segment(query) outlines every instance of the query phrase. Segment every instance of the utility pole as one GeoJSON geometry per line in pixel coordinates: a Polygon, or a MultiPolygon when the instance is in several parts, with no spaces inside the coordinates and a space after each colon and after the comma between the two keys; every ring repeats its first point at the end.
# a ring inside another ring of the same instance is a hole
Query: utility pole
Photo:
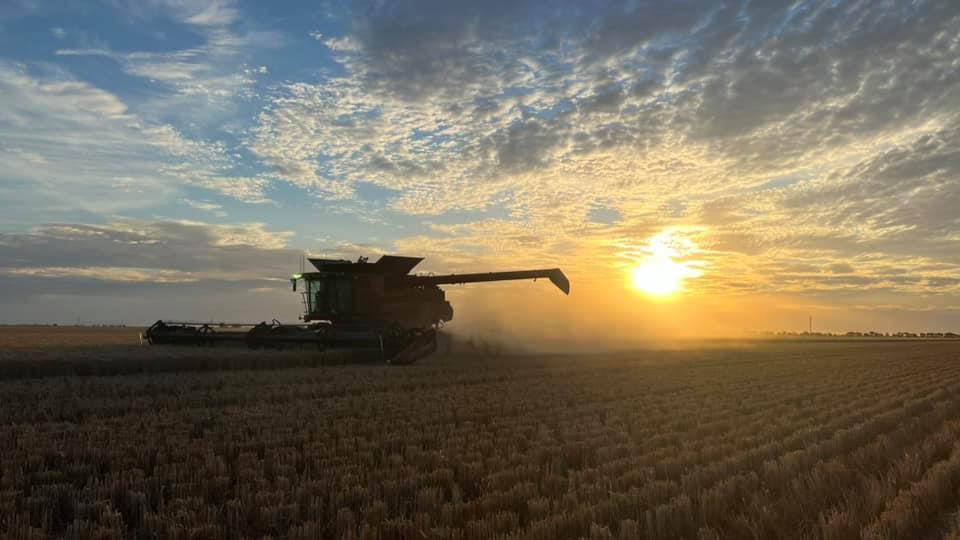
{"type": "Polygon", "coordinates": [[[810,315],[809,318],[809,333],[812,334],[812,315],[810,315]]]}

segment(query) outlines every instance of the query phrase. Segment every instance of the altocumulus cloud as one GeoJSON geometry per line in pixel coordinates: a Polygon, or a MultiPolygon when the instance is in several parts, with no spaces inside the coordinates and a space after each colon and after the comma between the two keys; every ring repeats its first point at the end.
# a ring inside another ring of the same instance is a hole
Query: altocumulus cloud
{"type": "MultiPolygon", "coordinates": [[[[670,224],[695,222],[708,228],[700,240],[729,259],[743,253],[744,270],[766,273],[802,258],[827,265],[852,259],[884,257],[905,267],[920,261],[944,263],[939,274],[955,275],[958,189],[957,117],[960,4],[940,2],[857,4],[830,2],[696,3],[620,3],[506,2],[497,9],[444,1],[426,10],[420,2],[377,2],[356,10],[347,34],[321,39],[346,71],[317,85],[289,85],[261,117],[250,146],[288,178],[344,198],[356,182],[373,182],[400,192],[392,205],[402,212],[433,214],[503,203],[514,218],[491,229],[489,222],[467,223],[455,241],[510,254],[510,229],[553,231],[544,248],[587,232],[585,199],[613,200],[625,219],[603,234],[631,236],[670,224]],[[665,216],[665,206],[690,210],[665,216]]],[[[913,291],[937,278],[903,280],[865,263],[856,267],[866,274],[841,279],[791,275],[765,280],[768,290],[809,290],[872,286],[913,291]]]]}
{"type": "Polygon", "coordinates": [[[35,77],[24,65],[0,62],[0,158],[5,163],[4,179],[12,183],[25,183],[30,186],[29,203],[32,207],[66,207],[104,213],[144,206],[176,195],[179,186],[190,185],[221,192],[246,201],[263,201],[262,183],[254,178],[231,176],[232,159],[222,143],[188,138],[170,124],[148,122],[133,112],[115,95],[61,73],[35,77]]]}

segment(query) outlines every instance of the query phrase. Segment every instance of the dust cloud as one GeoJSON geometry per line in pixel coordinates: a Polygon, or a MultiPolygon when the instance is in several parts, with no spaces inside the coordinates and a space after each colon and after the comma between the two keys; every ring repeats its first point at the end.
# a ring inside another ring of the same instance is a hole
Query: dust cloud
{"type": "Polygon", "coordinates": [[[523,283],[488,287],[471,286],[447,288],[448,298],[454,306],[454,320],[444,328],[456,341],[494,350],[514,353],[603,352],[650,347],[670,346],[714,338],[738,338],[747,335],[727,310],[690,300],[654,301],[623,289],[575,288],[568,297],[548,285],[523,283]]]}

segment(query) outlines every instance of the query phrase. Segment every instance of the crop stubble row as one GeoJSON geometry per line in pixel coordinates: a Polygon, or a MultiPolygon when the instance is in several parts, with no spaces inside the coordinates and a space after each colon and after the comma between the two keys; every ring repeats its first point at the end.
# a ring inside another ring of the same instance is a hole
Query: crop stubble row
{"type": "Polygon", "coordinates": [[[824,537],[934,535],[951,527],[950,513],[957,505],[960,421],[960,366],[957,347],[941,343],[883,344],[871,345],[823,344],[586,357],[443,361],[407,369],[362,367],[26,380],[0,383],[0,533],[24,537],[46,533],[71,536],[254,537],[483,538],[495,535],[524,538],[824,537]]]}

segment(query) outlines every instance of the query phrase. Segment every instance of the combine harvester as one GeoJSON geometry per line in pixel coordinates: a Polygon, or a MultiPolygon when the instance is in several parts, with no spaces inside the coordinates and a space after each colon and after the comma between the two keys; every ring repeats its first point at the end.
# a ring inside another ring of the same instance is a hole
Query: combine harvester
{"type": "Polygon", "coordinates": [[[395,365],[411,364],[437,349],[437,329],[453,318],[453,308],[438,285],[546,278],[568,295],[571,284],[559,268],[550,269],[481,273],[437,275],[410,275],[411,271],[423,258],[384,255],[373,264],[362,257],[356,261],[323,259],[308,259],[317,271],[296,274],[290,279],[294,292],[300,285],[304,306],[303,324],[284,324],[274,319],[271,323],[208,323],[158,320],[144,332],[143,337],[151,344],[173,344],[211,346],[233,343],[246,345],[251,348],[280,348],[315,347],[320,350],[375,351],[377,357],[395,365]]]}

